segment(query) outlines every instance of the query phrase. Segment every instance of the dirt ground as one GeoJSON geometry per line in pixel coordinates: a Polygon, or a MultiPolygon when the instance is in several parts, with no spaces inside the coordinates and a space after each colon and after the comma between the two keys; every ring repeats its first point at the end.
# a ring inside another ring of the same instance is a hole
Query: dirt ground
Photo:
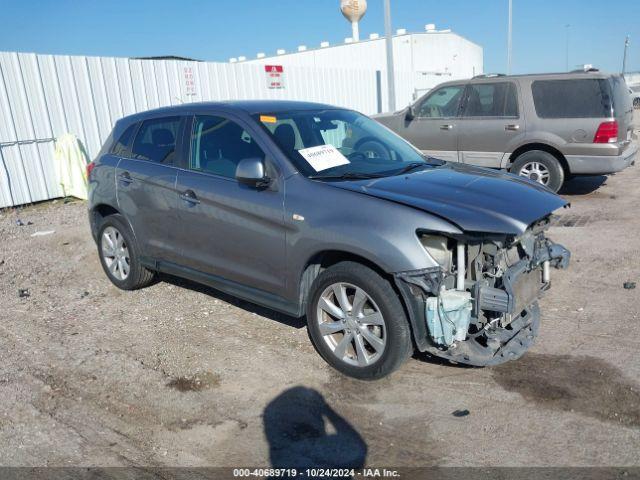
{"type": "Polygon", "coordinates": [[[310,345],[303,322],[233,299],[214,290],[170,278],[142,291],[122,292],[111,285],[102,271],[89,230],[84,202],[55,202],[0,213],[0,464],[7,466],[277,466],[336,463],[360,466],[565,466],[640,465],[640,354],[640,288],[623,289],[624,281],[640,282],[640,167],[634,166],[615,176],[573,179],[561,193],[573,203],[550,232],[550,237],[568,247],[574,256],[569,271],[553,271],[553,287],[541,302],[543,321],[539,341],[523,359],[494,368],[461,368],[416,355],[396,375],[370,384],[347,379],[328,367],[310,345]],[[49,230],[56,233],[32,237],[34,233],[49,230]]]}

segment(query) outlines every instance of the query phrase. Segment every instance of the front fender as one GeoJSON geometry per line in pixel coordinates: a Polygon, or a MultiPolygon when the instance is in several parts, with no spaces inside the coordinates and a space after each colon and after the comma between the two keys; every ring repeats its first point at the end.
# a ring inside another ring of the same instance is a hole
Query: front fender
{"type": "Polygon", "coordinates": [[[301,277],[311,258],[324,251],[339,251],[359,256],[373,263],[389,274],[405,271],[432,268],[438,266],[426,253],[417,235],[417,230],[422,230],[452,234],[463,233],[456,226],[441,218],[395,202],[333,187],[327,184],[296,176],[287,180],[285,204],[285,221],[288,225],[287,232],[288,296],[296,300],[301,277]]]}

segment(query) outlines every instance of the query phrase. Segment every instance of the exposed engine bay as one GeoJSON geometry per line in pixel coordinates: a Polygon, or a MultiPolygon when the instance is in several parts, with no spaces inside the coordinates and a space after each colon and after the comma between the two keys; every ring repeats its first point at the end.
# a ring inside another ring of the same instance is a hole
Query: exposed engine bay
{"type": "Polygon", "coordinates": [[[521,236],[482,234],[445,237],[440,234],[421,233],[420,240],[426,251],[440,267],[419,271],[396,274],[397,284],[408,305],[418,349],[455,362],[481,366],[498,364],[519,357],[533,344],[539,328],[540,315],[537,301],[550,286],[550,268],[567,268],[571,254],[564,247],[549,240],[544,233],[549,225],[549,217],[530,226],[521,236]]]}

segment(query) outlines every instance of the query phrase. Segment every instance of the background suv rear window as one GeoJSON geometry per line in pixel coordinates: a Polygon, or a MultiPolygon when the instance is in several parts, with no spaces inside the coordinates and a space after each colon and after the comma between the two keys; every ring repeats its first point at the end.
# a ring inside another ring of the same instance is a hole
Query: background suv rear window
{"type": "Polygon", "coordinates": [[[606,80],[602,79],[572,79],[568,80],[540,80],[532,83],[532,92],[537,116],[541,118],[598,118],[611,116],[611,105],[610,90],[606,80]]]}
{"type": "Polygon", "coordinates": [[[139,159],[152,161],[169,165],[173,164],[175,155],[176,139],[178,135],[180,126],[180,117],[167,117],[158,119],[148,120],[143,122],[136,136],[132,149],[133,157],[139,159]]]}

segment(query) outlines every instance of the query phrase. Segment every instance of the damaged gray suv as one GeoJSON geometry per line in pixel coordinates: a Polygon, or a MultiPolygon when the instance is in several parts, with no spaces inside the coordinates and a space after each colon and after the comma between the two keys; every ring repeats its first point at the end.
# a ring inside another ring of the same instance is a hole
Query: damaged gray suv
{"type": "Polygon", "coordinates": [[[399,367],[416,350],[459,363],[482,366],[493,365],[520,357],[533,342],[540,326],[539,296],[550,287],[550,268],[567,268],[570,253],[544,236],[553,211],[566,206],[565,201],[541,185],[522,177],[426,157],[404,140],[371,119],[354,111],[312,103],[269,101],[189,104],[150,111],[119,120],[96,160],[89,167],[89,217],[100,260],[108,278],[120,289],[131,290],[152,284],[158,271],[185,278],[296,317],[306,316],[309,334],[319,354],[332,366],[349,376],[364,379],[381,378],[399,367]]]}

